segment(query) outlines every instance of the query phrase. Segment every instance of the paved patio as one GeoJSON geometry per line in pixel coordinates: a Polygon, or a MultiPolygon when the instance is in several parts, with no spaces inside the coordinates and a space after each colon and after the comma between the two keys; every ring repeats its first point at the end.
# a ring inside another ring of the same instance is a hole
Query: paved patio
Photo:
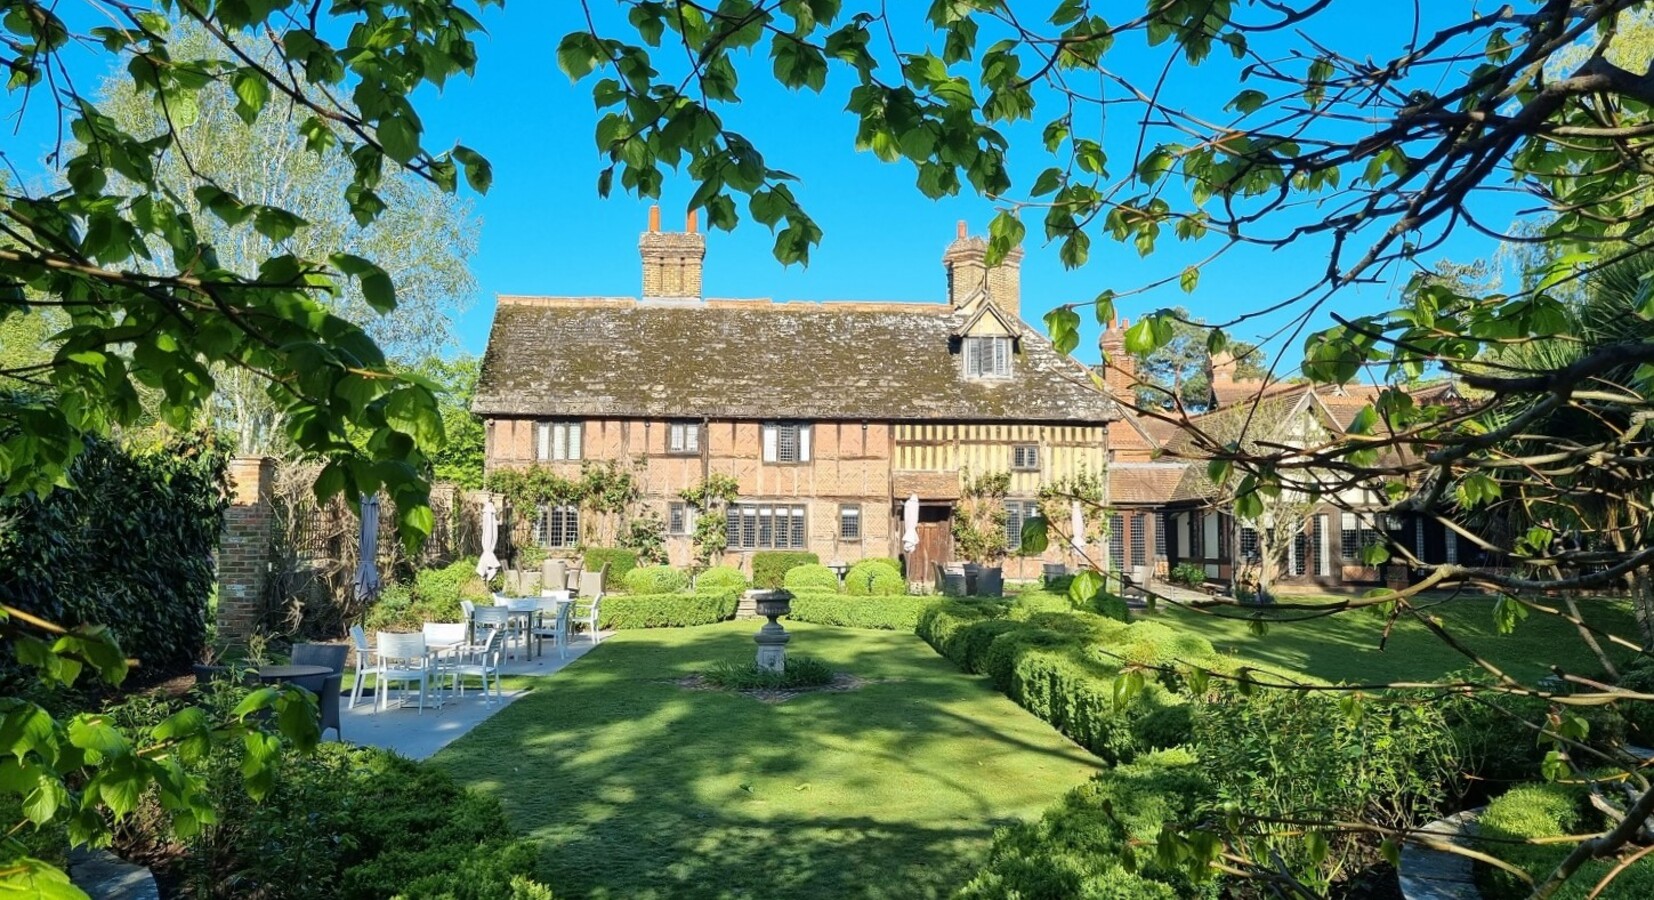
{"type": "MultiPolygon", "coordinates": [[[[426,759],[535,687],[538,681],[522,686],[523,677],[534,679],[553,675],[590,651],[594,645],[580,635],[571,642],[565,659],[548,646],[546,652],[531,659],[522,659],[520,648],[511,648],[516,658],[508,659],[502,669],[506,679],[499,702],[485,703],[472,678],[463,698],[448,695],[441,709],[433,707],[430,697],[422,714],[418,709],[416,699],[411,692],[409,705],[400,709],[393,704],[375,713],[371,694],[365,690],[359,705],[350,709],[348,693],[341,701],[342,738],[347,742],[390,749],[413,759],[426,759]]],[[[613,632],[602,632],[598,637],[607,638],[613,632]]],[[[347,691],[354,678],[346,678],[347,691]]]]}

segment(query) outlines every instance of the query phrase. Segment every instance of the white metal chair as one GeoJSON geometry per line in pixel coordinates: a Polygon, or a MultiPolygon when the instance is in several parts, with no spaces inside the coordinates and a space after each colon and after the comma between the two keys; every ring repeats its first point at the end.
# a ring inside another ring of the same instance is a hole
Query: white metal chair
{"type": "Polygon", "coordinates": [[[417,684],[419,691],[419,711],[421,716],[433,672],[427,653],[425,635],[378,632],[376,638],[377,650],[375,711],[382,709],[387,701],[391,684],[401,684],[404,695],[408,685],[417,684]]]}
{"type": "Polygon", "coordinates": [[[604,596],[601,591],[587,599],[584,609],[576,611],[574,622],[585,630],[592,644],[598,643],[598,632],[601,614],[600,607],[604,596]]]}
{"type": "Polygon", "coordinates": [[[568,639],[573,603],[553,600],[541,601],[556,605],[554,623],[549,626],[542,624],[535,627],[531,636],[538,642],[543,651],[543,640],[549,637],[558,649],[561,658],[566,658],[568,639]]]}
{"type": "Polygon", "coordinates": [[[443,682],[444,670],[455,661],[456,652],[469,644],[469,625],[464,622],[425,622],[422,627],[422,633],[426,640],[427,649],[436,668],[435,676],[437,687],[441,686],[443,682]]]}
{"type": "Polygon", "coordinates": [[[477,635],[490,628],[498,629],[503,632],[502,641],[508,641],[512,633],[512,621],[509,607],[504,605],[486,606],[478,605],[473,612],[473,636],[477,635]]]}
{"type": "Polygon", "coordinates": [[[445,672],[452,677],[452,687],[462,699],[466,677],[477,677],[481,680],[484,705],[492,705],[501,698],[500,671],[501,646],[504,630],[498,627],[488,628],[484,639],[480,644],[468,646],[445,672]],[[494,688],[494,699],[488,699],[488,689],[491,678],[494,688]]]}
{"type": "Polygon", "coordinates": [[[369,644],[363,627],[359,624],[351,626],[350,633],[353,640],[356,658],[354,685],[352,691],[350,706],[354,708],[358,703],[363,690],[366,676],[374,665],[373,651],[369,644]]]}

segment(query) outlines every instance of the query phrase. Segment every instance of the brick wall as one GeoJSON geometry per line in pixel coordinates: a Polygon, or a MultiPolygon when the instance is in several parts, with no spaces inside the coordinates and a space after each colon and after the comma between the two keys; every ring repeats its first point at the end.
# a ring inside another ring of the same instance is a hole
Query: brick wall
{"type": "Polygon", "coordinates": [[[231,504],[225,514],[225,529],[218,553],[218,599],[217,620],[220,636],[229,641],[241,641],[253,633],[263,616],[274,523],[272,500],[275,460],[264,457],[236,457],[229,462],[228,472],[231,489],[231,504]]]}

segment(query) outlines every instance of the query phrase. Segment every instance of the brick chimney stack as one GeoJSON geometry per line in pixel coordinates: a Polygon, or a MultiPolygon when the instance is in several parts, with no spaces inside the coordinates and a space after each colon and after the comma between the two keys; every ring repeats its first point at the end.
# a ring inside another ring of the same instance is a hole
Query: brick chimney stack
{"type": "Polygon", "coordinates": [[[684,232],[661,232],[660,227],[660,209],[658,205],[650,207],[649,229],[640,236],[639,246],[643,271],[643,299],[701,299],[703,262],[705,254],[705,236],[697,232],[697,211],[689,210],[684,232]]]}
{"type": "Polygon", "coordinates": [[[985,238],[969,236],[966,222],[960,220],[957,226],[957,236],[947,249],[942,260],[948,276],[949,304],[955,307],[963,306],[979,289],[986,289],[989,299],[1002,311],[1014,317],[1020,317],[1020,266],[1024,253],[1020,248],[1012,249],[1000,265],[990,268],[986,265],[988,243],[985,238]]]}
{"type": "Polygon", "coordinates": [[[1129,320],[1111,319],[1099,342],[1105,363],[1104,382],[1111,396],[1128,403],[1135,403],[1135,388],[1138,383],[1135,358],[1125,350],[1125,331],[1130,325],[1129,320]]]}

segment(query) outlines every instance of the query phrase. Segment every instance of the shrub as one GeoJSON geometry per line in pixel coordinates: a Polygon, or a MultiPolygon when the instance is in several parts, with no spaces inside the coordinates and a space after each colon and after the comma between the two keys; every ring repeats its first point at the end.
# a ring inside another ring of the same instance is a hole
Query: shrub
{"type": "Polygon", "coordinates": [[[732,592],[691,594],[677,593],[619,595],[606,597],[601,604],[600,623],[601,628],[626,629],[664,627],[680,627],[710,624],[732,618],[737,607],[739,595],[732,592]]]}
{"type": "Polygon", "coordinates": [[[898,575],[902,575],[904,571],[904,566],[902,561],[896,558],[884,557],[865,557],[856,564],[882,564],[896,571],[898,575]]]}
{"type": "Polygon", "coordinates": [[[598,571],[606,564],[609,568],[606,585],[623,585],[627,575],[639,566],[639,554],[635,549],[612,548],[590,548],[584,551],[583,562],[583,570],[590,572],[598,571]]]}
{"type": "Polygon", "coordinates": [[[895,596],[904,595],[907,590],[907,584],[898,567],[890,566],[886,560],[871,560],[857,563],[849,569],[845,579],[845,591],[853,596],[895,596]]]}
{"type": "MultiPolygon", "coordinates": [[[[1619,701],[1620,709],[1630,734],[1637,744],[1644,746],[1654,745],[1654,702],[1642,701],[1619,701]]],[[[1624,689],[1643,693],[1654,693],[1654,665],[1632,665],[1621,679],[1618,685],[1624,689]]]]}
{"type": "Polygon", "coordinates": [[[1019,594],[1012,603],[1009,613],[1010,618],[1024,620],[1037,613],[1051,612],[1064,613],[1072,611],[1074,607],[1065,593],[1057,593],[1045,590],[1028,590],[1019,594]]]}
{"type": "MultiPolygon", "coordinates": [[[[1543,724],[1550,712],[1550,703],[1544,699],[1513,696],[1499,698],[1497,709],[1468,695],[1457,695],[1442,705],[1443,713],[1460,752],[1465,771],[1473,777],[1470,788],[1495,793],[1505,787],[1538,778],[1549,745],[1541,742],[1538,732],[1523,722],[1543,724]]],[[[1569,712],[1586,720],[1588,728],[1584,743],[1593,749],[1609,751],[1625,740],[1627,725],[1615,708],[1606,707],[1575,707],[1569,712]]],[[[1454,676],[1473,682],[1486,682],[1486,676],[1479,673],[1458,673],[1454,676]]],[[[1641,704],[1629,704],[1627,713],[1635,712],[1641,704]]]]}
{"type": "Polygon", "coordinates": [[[651,566],[633,569],[625,575],[624,584],[627,592],[635,594],[663,594],[683,591],[689,588],[690,582],[689,576],[683,571],[667,566],[651,566]]]}
{"type": "MultiPolygon", "coordinates": [[[[1478,848],[1533,874],[1554,868],[1571,848],[1564,846],[1551,847],[1508,843],[1575,833],[1581,826],[1579,790],[1555,784],[1529,784],[1516,787],[1489,803],[1477,820],[1478,848]]],[[[1511,873],[1489,866],[1479,868],[1476,874],[1478,885],[1489,900],[1505,900],[1529,896],[1530,889],[1511,873]]]]}
{"type": "Polygon", "coordinates": [[[716,686],[731,690],[783,690],[825,686],[835,679],[835,673],[828,664],[807,656],[794,656],[787,658],[783,672],[773,672],[761,669],[752,661],[742,663],[722,662],[703,673],[704,680],[716,686]]]}
{"type": "Polygon", "coordinates": [[[370,633],[378,631],[395,631],[404,632],[418,629],[423,621],[414,605],[412,587],[405,584],[392,583],[384,586],[365,616],[364,629],[370,633]]]}
{"type": "Polygon", "coordinates": [[[699,592],[712,593],[731,592],[740,593],[746,591],[750,585],[743,572],[734,566],[719,565],[711,567],[697,576],[694,581],[695,589],[699,592]]]}
{"type": "MultiPolygon", "coordinates": [[[[1393,702],[1382,696],[1366,699],[1360,716],[1350,716],[1332,695],[1285,690],[1260,690],[1247,697],[1224,688],[1196,705],[1193,720],[1193,741],[1214,781],[1218,800],[1241,809],[1279,815],[1312,811],[1315,819],[1358,820],[1389,828],[1411,830],[1432,818],[1447,798],[1447,787],[1460,764],[1438,705],[1414,702],[1393,702]]],[[[1349,835],[1332,835],[1325,853],[1309,846],[1301,835],[1264,834],[1241,837],[1251,858],[1277,858],[1315,890],[1324,893],[1330,883],[1377,860],[1373,845],[1349,835]]]]}
{"type": "Polygon", "coordinates": [[[461,601],[485,602],[490,596],[487,586],[476,573],[477,559],[473,557],[455,562],[443,568],[420,570],[416,575],[413,590],[413,599],[425,617],[422,621],[459,621],[463,618],[461,601]]]}
{"type": "Polygon", "coordinates": [[[807,564],[819,563],[819,557],[813,553],[801,551],[758,551],[752,557],[754,587],[765,589],[775,589],[783,587],[786,573],[794,567],[807,564]]]}
{"type": "MultiPolygon", "coordinates": [[[[208,598],[215,584],[214,554],[221,533],[225,503],[223,454],[209,438],[189,435],[150,451],[88,436],[84,449],[70,464],[67,475],[76,488],[0,497],[0,602],[68,628],[87,623],[105,625],[128,654],[142,659],[143,671],[157,675],[187,669],[205,643],[208,598]]],[[[13,641],[0,641],[0,679],[11,666],[13,641]]]]}
{"type": "Polygon", "coordinates": [[[792,598],[790,618],[797,621],[836,626],[904,631],[913,631],[925,609],[935,602],[935,598],[914,597],[851,598],[835,593],[799,593],[792,598]]]}
{"type": "Polygon", "coordinates": [[[957,633],[965,627],[983,620],[1000,618],[1005,615],[1009,607],[1004,601],[964,598],[942,600],[927,606],[921,616],[915,632],[942,655],[963,667],[959,655],[953,650],[957,633]]]}
{"type": "Polygon", "coordinates": [[[1211,791],[1198,760],[1186,750],[1170,750],[1146,755],[1134,763],[1118,766],[1097,775],[1088,783],[1068,793],[1036,822],[1016,824],[998,831],[983,867],[957,896],[966,900],[994,898],[1075,898],[1079,900],[1175,900],[1216,897],[1218,888],[1216,881],[1194,882],[1179,868],[1165,868],[1152,851],[1134,854],[1139,863],[1128,870],[1123,861],[1129,843],[1152,849],[1164,824],[1190,819],[1204,804],[1211,791]]]}
{"type": "MultiPolygon", "coordinates": [[[[152,864],[187,897],[250,896],[360,900],[389,896],[483,900],[532,900],[549,897],[549,891],[527,879],[537,865],[536,845],[514,838],[497,800],[466,791],[445,772],[380,749],[325,742],[309,755],[282,748],[269,794],[256,802],[247,794],[241,768],[246,749],[242,741],[221,741],[202,757],[180,757],[186,773],[200,778],[220,819],[176,844],[159,792],[152,787],[115,835],[121,855],[152,864]]],[[[144,699],[113,710],[122,724],[155,726],[179,704],[144,699]]],[[[234,703],[247,692],[231,684],[205,699],[208,704],[234,703]]]]}
{"type": "Polygon", "coordinates": [[[839,589],[839,582],[836,574],[826,566],[814,562],[793,567],[787,572],[782,583],[786,589],[795,593],[808,592],[820,593],[825,592],[837,593],[839,589]]]}
{"type": "Polygon", "coordinates": [[[1199,587],[1206,582],[1206,574],[1203,566],[1191,563],[1181,563],[1171,569],[1169,576],[1169,580],[1174,583],[1181,584],[1191,587],[1199,587]]]}

